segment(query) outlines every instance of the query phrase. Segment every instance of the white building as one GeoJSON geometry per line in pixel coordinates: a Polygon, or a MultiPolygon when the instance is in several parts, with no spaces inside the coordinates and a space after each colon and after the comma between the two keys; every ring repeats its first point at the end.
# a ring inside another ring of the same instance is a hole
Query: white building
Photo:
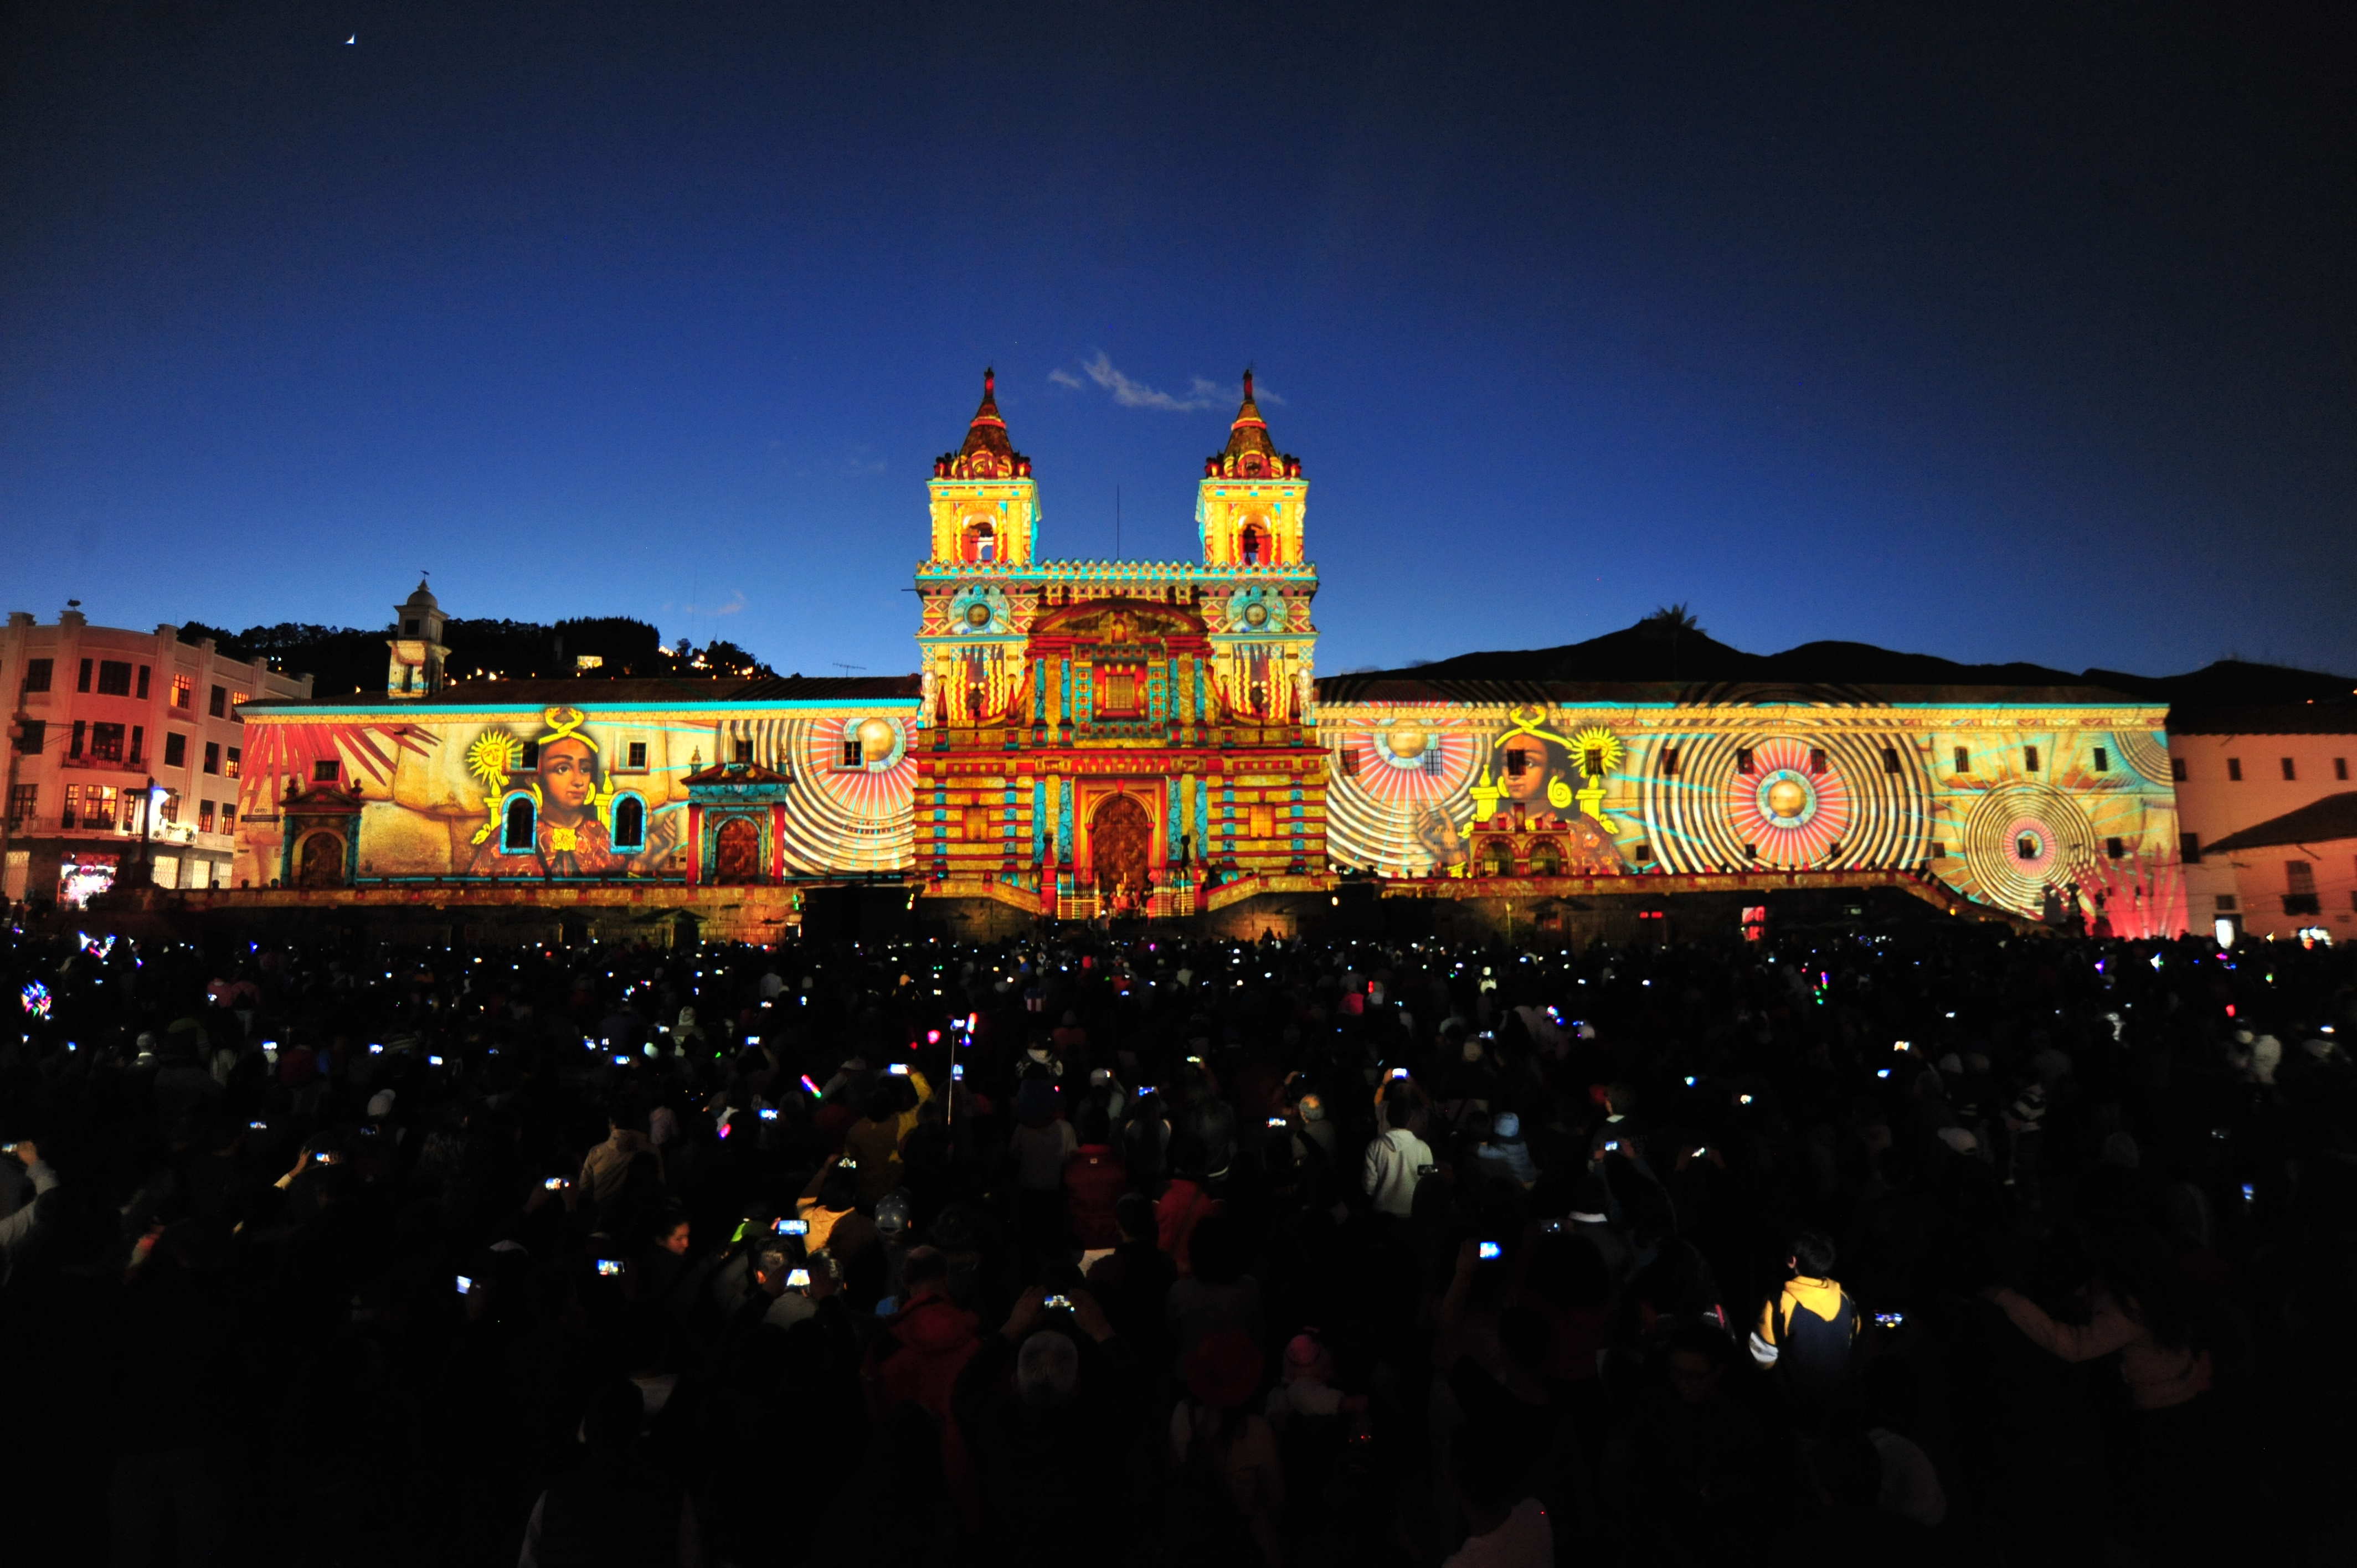
{"type": "Polygon", "coordinates": [[[2357,702],[2305,702],[2256,705],[2172,708],[2169,733],[2191,923],[2205,932],[2221,920],[2256,936],[2286,937],[2321,925],[2339,941],[2357,932],[2357,862],[2339,849],[2300,848],[2308,840],[2335,838],[2325,820],[2357,789],[2357,702]]]}
{"type": "Polygon", "coordinates": [[[307,697],[311,679],[287,676],[220,654],[211,639],[190,643],[170,624],[148,632],[91,626],[78,608],[68,608],[55,625],[40,625],[30,613],[13,612],[0,639],[0,689],[10,697],[4,816],[0,816],[1,889],[9,900],[80,900],[119,882],[188,888],[225,885],[233,853],[242,753],[242,707],[249,699],[307,697]]]}

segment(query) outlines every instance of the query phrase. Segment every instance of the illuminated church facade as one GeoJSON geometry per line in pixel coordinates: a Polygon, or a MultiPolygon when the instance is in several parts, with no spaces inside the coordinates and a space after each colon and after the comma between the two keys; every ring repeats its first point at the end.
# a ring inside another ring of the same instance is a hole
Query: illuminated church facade
{"type": "Polygon", "coordinates": [[[1245,875],[1297,891],[1326,872],[1325,759],[1313,723],[1316,572],[1304,553],[1308,485],[1298,459],[1277,452],[1254,398],[1250,372],[1225,449],[1206,460],[1195,506],[1200,560],[1171,563],[1058,561],[1038,554],[1039,492],[1028,458],[1012,448],[990,377],[962,447],[937,459],[931,485],[931,554],[919,570],[920,675],[913,870],[944,894],[972,896],[1009,885],[1070,899],[1083,890],[1113,908],[1155,907],[1154,890],[1245,875]]]}
{"type": "Polygon", "coordinates": [[[445,681],[440,608],[424,586],[396,608],[382,694],[249,703],[236,880],[250,892],[546,900],[554,888],[692,904],[704,888],[788,890],[888,882],[931,899],[1026,916],[1182,915],[1372,880],[1389,893],[1554,901],[1628,891],[1904,876],[1957,904],[2034,918],[2072,886],[2124,935],[2182,929],[2186,912],[2164,706],[2097,688],[1437,680],[1415,672],[1318,679],[1306,476],[1273,440],[1247,378],[1225,447],[1207,458],[1196,490],[1197,560],[1071,562],[1044,556],[1039,481],[1008,435],[990,375],[961,446],[932,464],[927,553],[917,568],[919,669],[909,677],[445,681]]]}

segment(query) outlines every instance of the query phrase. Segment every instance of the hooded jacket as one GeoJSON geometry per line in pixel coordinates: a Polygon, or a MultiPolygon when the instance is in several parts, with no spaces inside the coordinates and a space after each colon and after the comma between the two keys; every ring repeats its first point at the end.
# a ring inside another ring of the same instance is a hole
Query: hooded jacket
{"type": "Polygon", "coordinates": [[[1173,1178],[1156,1205],[1159,1249],[1171,1257],[1180,1277],[1192,1276],[1190,1242],[1195,1228],[1206,1215],[1224,1212],[1224,1203],[1210,1196],[1201,1183],[1185,1176],[1173,1178]]]}
{"type": "Polygon", "coordinates": [[[1852,1348],[1863,1328],[1856,1305],[1836,1281],[1798,1275],[1785,1283],[1778,1298],[1764,1306],[1749,1347],[1755,1363],[1812,1386],[1832,1386],[1847,1376],[1852,1348]]]}
{"type": "Polygon", "coordinates": [[[878,1420],[901,1404],[913,1402],[928,1412],[939,1425],[945,1478],[970,1528],[979,1515],[973,1464],[953,1412],[953,1397],[959,1377],[978,1348],[978,1319],[933,1286],[927,1286],[904,1306],[882,1321],[882,1331],[869,1349],[866,1376],[878,1420]]]}

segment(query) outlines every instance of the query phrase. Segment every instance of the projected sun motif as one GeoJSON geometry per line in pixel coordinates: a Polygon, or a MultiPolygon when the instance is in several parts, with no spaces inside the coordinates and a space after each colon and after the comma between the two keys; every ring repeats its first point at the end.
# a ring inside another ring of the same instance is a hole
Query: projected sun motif
{"type": "Polygon", "coordinates": [[[1840,773],[1829,764],[1821,771],[1812,768],[1809,750],[1795,741],[1780,737],[1753,747],[1751,773],[1735,773],[1726,789],[1729,818],[1742,841],[1752,845],[1760,862],[1770,866],[1794,867],[1816,864],[1842,839],[1849,821],[1849,790],[1840,773]]]}
{"type": "Polygon", "coordinates": [[[812,725],[807,738],[803,779],[858,816],[881,819],[907,811],[917,771],[914,758],[909,755],[907,732],[899,720],[874,714],[862,718],[823,719],[812,725]]]}
{"type": "Polygon", "coordinates": [[[1384,726],[1348,737],[1346,744],[1358,754],[1357,784],[1369,793],[1385,801],[1430,801],[1447,798],[1470,779],[1479,749],[1474,737],[1459,729],[1444,730],[1421,715],[1405,714],[1384,726]]]}
{"type": "Polygon", "coordinates": [[[1619,768],[1625,755],[1623,744],[1610,730],[1598,726],[1589,726],[1579,731],[1572,737],[1571,747],[1576,764],[1584,776],[1594,777],[1608,774],[1619,768]]]}

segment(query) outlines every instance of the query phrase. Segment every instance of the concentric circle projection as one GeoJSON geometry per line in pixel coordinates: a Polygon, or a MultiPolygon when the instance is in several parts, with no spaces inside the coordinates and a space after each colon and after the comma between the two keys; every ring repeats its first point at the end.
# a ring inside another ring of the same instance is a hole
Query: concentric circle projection
{"type": "Polygon", "coordinates": [[[1973,804],[1964,822],[1963,853],[1978,885],[1995,902],[2033,916],[2041,909],[2044,888],[2093,875],[2097,866],[2094,829],[2080,808],[2065,794],[2045,785],[2016,781],[1992,789],[1973,804]]]}
{"type": "Polygon", "coordinates": [[[913,844],[912,803],[917,768],[906,723],[901,718],[875,714],[852,714],[791,721],[791,755],[797,758],[796,784],[787,796],[785,846],[789,864],[798,869],[888,870],[906,865],[913,844]],[[861,759],[856,766],[845,764],[846,740],[857,742],[861,759]]]}
{"type": "Polygon", "coordinates": [[[2159,731],[2111,732],[2112,747],[2141,778],[2153,784],[2174,787],[2167,736],[2159,731]]]}
{"type": "Polygon", "coordinates": [[[1440,867],[1453,838],[1447,826],[1470,818],[1469,787],[1488,753],[1484,739],[1463,725],[1434,715],[1407,712],[1359,715],[1325,736],[1328,746],[1351,759],[1328,779],[1329,846],[1340,860],[1371,866],[1394,875],[1425,875],[1440,867]]]}
{"type": "Polygon", "coordinates": [[[1805,740],[1788,735],[1759,736],[1723,732],[1662,736],[1652,743],[1651,759],[1639,772],[1641,807],[1656,860],[1669,872],[1738,870],[1754,863],[1783,870],[1808,867],[1911,867],[1928,852],[1931,789],[1911,736],[1901,731],[1828,731],[1805,740]],[[1675,773],[1665,777],[1658,760],[1668,746],[1680,753],[1675,773]],[[1750,750],[1750,773],[1738,771],[1738,750],[1750,750]],[[1812,747],[1826,752],[1824,769],[1812,768],[1812,747]],[[1885,754],[1896,753],[1900,770],[1889,771],[1885,754]]]}
{"type": "Polygon", "coordinates": [[[1753,772],[1730,776],[1726,787],[1727,810],[1741,841],[1752,845],[1759,863],[1776,870],[1819,865],[1843,843],[1850,822],[1849,789],[1840,769],[1828,758],[1822,771],[1812,769],[1810,749],[1794,740],[1778,737],[1753,747],[1753,772]]]}

